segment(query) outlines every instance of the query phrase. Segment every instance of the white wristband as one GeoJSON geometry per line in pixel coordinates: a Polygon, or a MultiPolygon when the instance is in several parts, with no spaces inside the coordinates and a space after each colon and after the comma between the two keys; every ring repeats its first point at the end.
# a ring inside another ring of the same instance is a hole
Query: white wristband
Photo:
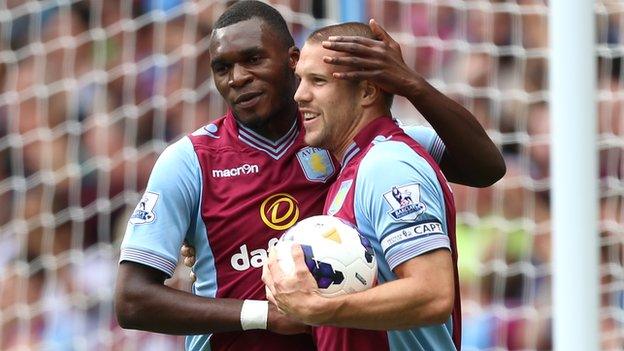
{"type": "Polygon", "coordinates": [[[261,329],[267,329],[268,311],[268,301],[250,300],[244,300],[243,303],[240,314],[240,318],[242,330],[261,329]]]}

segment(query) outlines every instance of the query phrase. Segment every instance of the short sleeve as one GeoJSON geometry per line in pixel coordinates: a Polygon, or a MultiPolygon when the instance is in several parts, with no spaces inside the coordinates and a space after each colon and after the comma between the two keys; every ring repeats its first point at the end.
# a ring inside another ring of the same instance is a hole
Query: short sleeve
{"type": "Polygon", "coordinates": [[[129,261],[140,263],[165,272],[168,276],[172,276],[178,261],[180,247],[186,235],[194,230],[201,194],[201,174],[199,164],[191,142],[187,136],[167,148],[157,160],[150,176],[146,190],[129,219],[121,248],[120,262],[129,261]]]}
{"type": "Polygon", "coordinates": [[[442,140],[438,135],[433,128],[428,127],[424,126],[406,126],[401,126],[405,133],[420,144],[433,158],[437,164],[440,164],[443,155],[445,151],[445,145],[442,140]]]}
{"type": "Polygon", "coordinates": [[[444,196],[434,171],[426,161],[406,144],[398,141],[382,141],[373,146],[361,162],[356,179],[355,200],[356,217],[360,226],[360,221],[365,221],[364,225],[372,230],[386,261],[391,269],[412,258],[439,248],[450,248],[446,220],[444,196]]]}

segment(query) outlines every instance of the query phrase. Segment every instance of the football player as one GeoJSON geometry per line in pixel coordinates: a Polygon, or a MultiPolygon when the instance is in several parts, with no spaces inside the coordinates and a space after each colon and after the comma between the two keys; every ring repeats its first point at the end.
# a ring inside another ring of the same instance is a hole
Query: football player
{"type": "MultiPolygon", "coordinates": [[[[327,298],[318,294],[316,281],[305,264],[301,247],[297,244],[293,253],[296,267],[294,275],[284,275],[273,254],[263,275],[272,299],[281,311],[310,325],[322,325],[312,329],[318,349],[339,351],[358,350],[453,350],[461,348],[461,314],[455,238],[455,208],[451,190],[438,165],[422,147],[394,123],[388,102],[389,94],[373,81],[365,79],[349,81],[336,79],[335,73],[341,73],[344,69],[325,62],[324,58],[332,53],[321,44],[331,36],[358,37],[356,45],[374,45],[375,35],[367,25],[360,23],[347,23],[323,28],[311,34],[302,49],[296,72],[301,81],[295,96],[304,117],[305,143],[329,150],[341,163],[341,172],[329,190],[323,213],[336,216],[357,227],[360,233],[372,244],[377,258],[379,285],[363,292],[327,298]]],[[[372,22],[371,26],[378,31],[383,31],[372,22]]]]}
{"type": "MultiPolygon", "coordinates": [[[[267,303],[261,277],[261,268],[267,257],[267,251],[281,233],[301,218],[321,213],[328,187],[339,171],[339,164],[323,149],[307,146],[304,141],[303,118],[293,97],[299,82],[293,73],[300,55],[283,18],[274,8],[259,1],[242,1],[228,8],[214,24],[209,48],[215,85],[229,106],[226,114],[168,147],[155,164],[142,203],[129,221],[122,246],[115,298],[117,319],[122,327],[165,333],[187,335],[186,348],[190,350],[266,350],[315,349],[307,327],[279,313],[275,307],[267,303]],[[193,294],[168,288],[163,283],[173,272],[178,261],[178,251],[184,239],[195,246],[197,280],[193,287],[193,294]]],[[[411,90],[410,82],[425,80],[414,73],[408,76],[387,68],[379,70],[391,92],[401,94],[426,107],[422,111],[448,145],[446,149],[438,136],[428,128],[414,128],[409,131],[445,168],[452,179],[469,184],[484,185],[496,180],[504,174],[499,152],[470,113],[447,99],[429,85],[420,90],[411,90]],[[478,158],[478,162],[464,165],[464,161],[478,158]]],[[[386,47],[382,55],[388,57],[397,54],[396,48],[386,47]]],[[[352,57],[367,55],[354,53],[352,57]]]]}

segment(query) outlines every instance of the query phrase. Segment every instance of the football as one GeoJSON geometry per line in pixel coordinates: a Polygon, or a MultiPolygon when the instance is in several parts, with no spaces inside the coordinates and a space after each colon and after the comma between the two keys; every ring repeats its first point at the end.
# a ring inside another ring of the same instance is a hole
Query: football
{"type": "Polygon", "coordinates": [[[316,281],[320,293],[328,297],[357,292],[365,290],[373,286],[377,276],[377,264],[373,249],[368,239],[359,234],[357,230],[349,224],[336,217],[323,215],[309,217],[300,221],[284,233],[275,247],[278,263],[285,274],[294,274],[294,263],[291,249],[293,244],[297,243],[302,246],[307,267],[316,281]]]}

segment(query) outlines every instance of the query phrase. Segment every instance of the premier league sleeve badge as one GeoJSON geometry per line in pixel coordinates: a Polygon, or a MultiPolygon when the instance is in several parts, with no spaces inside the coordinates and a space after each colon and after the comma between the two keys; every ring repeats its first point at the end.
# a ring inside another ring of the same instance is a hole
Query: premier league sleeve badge
{"type": "Polygon", "coordinates": [[[393,186],[391,190],[383,194],[385,201],[389,204],[392,209],[388,213],[392,218],[399,221],[410,222],[416,220],[420,214],[421,214],[427,209],[424,203],[420,202],[420,185],[416,183],[400,186],[393,186]]]}
{"type": "Polygon", "coordinates": [[[146,191],[139,202],[130,218],[129,222],[132,224],[145,224],[153,222],[155,218],[154,208],[159,197],[159,194],[154,192],[146,191]]]}

